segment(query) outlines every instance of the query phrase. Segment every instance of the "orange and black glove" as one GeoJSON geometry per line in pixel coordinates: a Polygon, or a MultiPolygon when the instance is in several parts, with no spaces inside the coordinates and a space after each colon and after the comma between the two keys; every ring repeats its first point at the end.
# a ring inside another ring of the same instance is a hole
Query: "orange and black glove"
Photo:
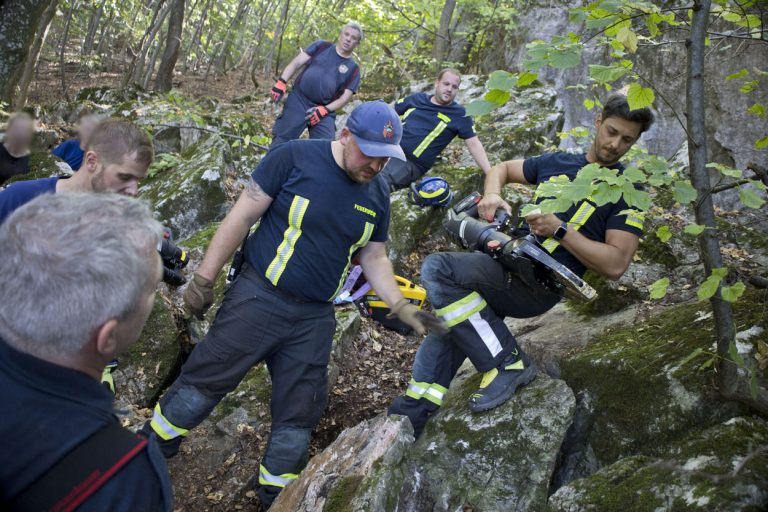
{"type": "Polygon", "coordinates": [[[287,83],[281,76],[276,82],[270,92],[271,98],[274,103],[278,103],[286,93],[287,83]]]}
{"type": "Polygon", "coordinates": [[[312,127],[320,123],[322,119],[330,114],[330,111],[324,106],[320,105],[309,109],[305,118],[309,126],[312,127]]]}

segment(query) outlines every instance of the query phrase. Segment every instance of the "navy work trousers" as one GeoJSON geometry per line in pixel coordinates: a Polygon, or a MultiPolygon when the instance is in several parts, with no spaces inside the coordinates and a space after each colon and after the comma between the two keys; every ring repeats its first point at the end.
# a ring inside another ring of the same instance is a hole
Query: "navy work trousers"
{"type": "Polygon", "coordinates": [[[282,111],[275,121],[272,132],[272,142],[270,148],[274,148],[282,143],[300,138],[305,129],[309,129],[309,139],[335,140],[335,122],[336,114],[332,112],[321,120],[317,125],[309,127],[306,119],[307,111],[316,105],[299,92],[294,90],[287,97],[284,103],[282,111]]]}

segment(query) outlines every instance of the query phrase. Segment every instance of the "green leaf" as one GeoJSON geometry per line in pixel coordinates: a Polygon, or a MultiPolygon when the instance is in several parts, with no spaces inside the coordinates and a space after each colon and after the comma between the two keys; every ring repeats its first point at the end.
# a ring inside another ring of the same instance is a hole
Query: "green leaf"
{"type": "Polygon", "coordinates": [[[758,209],[762,207],[765,202],[765,200],[756,193],[752,188],[744,187],[739,187],[739,197],[742,203],[746,206],[750,208],[758,209]]]}
{"type": "Polygon", "coordinates": [[[527,204],[522,207],[520,214],[523,218],[535,212],[540,211],[539,205],[537,204],[527,204]]]}
{"type": "Polygon", "coordinates": [[[745,368],[745,363],[743,357],[738,353],[738,349],[734,339],[732,339],[729,345],[729,355],[731,359],[735,364],[741,368],[745,368]]]}
{"type": "Polygon", "coordinates": [[[695,201],[697,197],[697,193],[691,184],[687,181],[679,180],[674,183],[673,188],[673,195],[676,201],[682,204],[686,204],[695,201]]]}
{"type": "Polygon", "coordinates": [[[702,354],[703,350],[701,347],[698,347],[695,349],[678,363],[680,367],[686,364],[695,358],[702,354]]]}
{"type": "Polygon", "coordinates": [[[749,71],[746,69],[741,69],[741,70],[735,73],[729,75],[725,77],[725,80],[732,80],[744,77],[748,75],[749,71]]]}
{"type": "Polygon", "coordinates": [[[743,294],[746,288],[745,284],[740,281],[729,286],[725,286],[721,288],[721,293],[722,297],[725,301],[733,303],[737,301],[743,294]]]}
{"type": "Polygon", "coordinates": [[[766,107],[760,103],[756,103],[747,109],[747,112],[753,115],[757,116],[761,118],[765,118],[767,114],[766,107]]]}
{"type": "Polygon", "coordinates": [[[634,83],[629,86],[627,94],[627,98],[630,110],[636,110],[651,106],[655,99],[655,95],[652,89],[644,87],[638,83],[634,83]]]}
{"type": "Polygon", "coordinates": [[[759,81],[757,80],[751,80],[746,82],[740,87],[739,91],[743,93],[749,93],[753,91],[755,87],[759,85],[759,81]]]}
{"type": "Polygon", "coordinates": [[[668,225],[663,225],[656,229],[655,233],[657,238],[662,242],[667,242],[672,236],[671,230],[668,225]]]}
{"type": "Polygon", "coordinates": [[[663,298],[666,294],[670,282],[669,278],[664,277],[658,280],[648,286],[650,294],[650,298],[655,300],[663,298]]]}
{"type": "Polygon", "coordinates": [[[488,89],[495,89],[503,91],[509,91],[515,87],[517,82],[516,77],[507,71],[497,70],[490,74],[486,85],[488,89]]]}
{"type": "Polygon", "coordinates": [[[618,65],[605,66],[601,65],[591,64],[589,67],[589,76],[596,81],[602,83],[613,82],[624,76],[628,70],[624,66],[618,65]]]}
{"type": "Polygon", "coordinates": [[[598,183],[595,192],[593,192],[592,197],[596,204],[599,206],[610,203],[616,203],[621,198],[622,192],[620,188],[612,187],[607,183],[598,183]]]}
{"type": "Polygon", "coordinates": [[[721,268],[714,268],[711,274],[705,281],[701,283],[697,292],[699,300],[705,300],[711,298],[716,292],[722,280],[727,273],[727,269],[721,268]]]}
{"type": "Polygon", "coordinates": [[[522,87],[528,86],[534,82],[539,76],[535,73],[527,71],[521,73],[517,78],[517,86],[522,87]]]}
{"type": "Polygon", "coordinates": [[[623,197],[628,206],[636,208],[642,211],[648,210],[652,204],[652,199],[649,193],[643,190],[637,188],[631,183],[626,183],[622,190],[623,190],[623,197]]]}
{"type": "Polygon", "coordinates": [[[492,102],[499,106],[504,106],[511,97],[511,93],[507,91],[496,89],[492,89],[485,94],[484,99],[487,101],[492,102]]]}
{"type": "Polygon", "coordinates": [[[634,53],[637,51],[638,39],[637,35],[630,28],[625,26],[620,29],[616,34],[616,38],[630,53],[634,53]]]}
{"type": "Polygon", "coordinates": [[[595,101],[591,99],[585,99],[583,102],[584,107],[588,110],[592,110],[595,106],[595,101]]]}
{"type": "Polygon", "coordinates": [[[763,149],[767,147],[768,147],[768,135],[766,135],[766,136],[762,138],[755,142],[755,147],[758,149],[763,149]]]}
{"type": "Polygon", "coordinates": [[[482,99],[478,99],[480,100],[475,100],[469,103],[466,108],[467,115],[474,117],[479,117],[488,114],[499,106],[494,102],[482,99]]]}
{"type": "Polygon", "coordinates": [[[641,170],[636,167],[629,167],[625,169],[622,175],[631,183],[644,183],[647,179],[646,175],[641,170]]]}
{"type": "Polygon", "coordinates": [[[579,66],[581,62],[581,48],[556,48],[552,50],[550,57],[550,65],[555,68],[560,69],[564,69],[573,68],[579,66]]]}
{"type": "Polygon", "coordinates": [[[741,178],[742,174],[740,170],[736,169],[720,164],[712,162],[707,164],[706,167],[715,169],[722,174],[726,176],[737,178],[741,178]]]}
{"type": "Polygon", "coordinates": [[[705,229],[704,225],[697,224],[693,223],[695,224],[690,224],[684,227],[684,233],[691,235],[697,236],[702,233],[705,229]]]}

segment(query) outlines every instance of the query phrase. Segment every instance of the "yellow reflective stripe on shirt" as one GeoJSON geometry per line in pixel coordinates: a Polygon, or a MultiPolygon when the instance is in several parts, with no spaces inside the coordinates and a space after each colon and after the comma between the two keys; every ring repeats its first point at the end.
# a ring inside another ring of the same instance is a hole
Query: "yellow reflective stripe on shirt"
{"type": "Polygon", "coordinates": [[[273,475],[262,465],[260,465],[259,480],[259,484],[273,486],[282,488],[298,478],[298,474],[287,473],[280,475],[273,475]]]}
{"type": "Polygon", "coordinates": [[[265,273],[266,277],[272,284],[276,286],[289,261],[293,254],[295,246],[302,233],[301,228],[302,221],[310,202],[309,199],[296,195],[293,200],[289,211],[288,220],[288,227],[285,232],[283,241],[277,249],[275,258],[272,260],[265,273]]]}
{"type": "MultiPolygon", "coordinates": [[[[577,231],[582,227],[596,210],[596,207],[587,201],[584,201],[568,221],[569,229],[573,229],[577,231]]],[[[549,237],[541,244],[548,252],[552,253],[560,244],[558,241],[551,237],[549,237]]]]}
{"type": "MultiPolygon", "coordinates": [[[[444,131],[451,119],[443,113],[437,113],[437,116],[440,120],[433,130],[429,133],[413,152],[413,156],[419,157],[440,134],[444,131]]],[[[407,115],[410,112],[406,112],[407,115]]]]}
{"type": "Polygon", "coordinates": [[[405,121],[406,118],[415,110],[417,109],[413,108],[408,108],[401,116],[401,121],[405,121]]]}
{"type": "Polygon", "coordinates": [[[186,436],[189,431],[180,427],[174,425],[162,415],[162,414],[159,402],[155,407],[150,425],[154,432],[163,440],[170,440],[180,436],[186,436]]]}
{"type": "Polygon", "coordinates": [[[637,211],[633,211],[627,215],[625,223],[626,224],[641,230],[643,229],[644,221],[644,216],[641,212],[637,211]]]}
{"type": "Polygon", "coordinates": [[[471,316],[486,307],[486,302],[477,292],[473,292],[464,298],[436,311],[437,315],[443,319],[449,328],[466,320],[471,316]]]}
{"type": "Polygon", "coordinates": [[[351,258],[355,251],[367,244],[371,237],[375,226],[371,223],[367,222],[365,224],[363,233],[361,237],[356,243],[351,246],[348,254],[347,263],[341,274],[339,284],[333,295],[329,300],[333,300],[337,296],[343,285],[346,277],[347,271],[349,268],[351,258]]]}

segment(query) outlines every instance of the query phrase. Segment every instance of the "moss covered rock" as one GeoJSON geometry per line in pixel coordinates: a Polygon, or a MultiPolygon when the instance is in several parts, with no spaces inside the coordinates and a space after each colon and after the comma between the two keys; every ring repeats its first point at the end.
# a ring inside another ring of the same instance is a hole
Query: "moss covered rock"
{"type": "Polygon", "coordinates": [[[408,452],[413,441],[412,429],[407,418],[379,416],[343,431],[331,445],[311,460],[297,481],[286,487],[269,510],[276,512],[321,512],[386,511],[395,510],[399,492],[404,477],[401,464],[408,452]]]}
{"type": "Polygon", "coordinates": [[[479,386],[481,376],[466,364],[453,383],[441,409],[430,421],[409,456],[409,467],[398,509],[410,510],[454,511],[466,506],[479,511],[542,510],[546,502],[548,487],[564,437],[573,417],[576,402],[573,393],[563,381],[552,379],[542,374],[532,383],[520,390],[511,400],[494,410],[475,415],[468,410],[467,399],[479,386]]]}
{"type": "Polygon", "coordinates": [[[177,237],[184,238],[189,236],[211,222],[222,218],[228,208],[227,200],[223,179],[227,172],[231,172],[231,159],[229,146],[222,138],[214,135],[189,148],[178,160],[175,166],[157,173],[145,181],[140,190],[140,195],[152,202],[162,221],[173,230],[177,237]]]}
{"type": "Polygon", "coordinates": [[[640,512],[661,510],[674,511],[749,511],[766,510],[768,503],[768,422],[755,417],[738,417],[705,430],[693,433],[667,447],[664,456],[659,458],[637,455],[622,459],[587,478],[578,480],[558,490],[549,500],[550,509],[557,512],[628,510],[640,512]]]}
{"type": "MultiPolygon", "coordinates": [[[[593,403],[594,412],[584,426],[584,435],[601,465],[609,464],[625,456],[640,454],[655,456],[663,454],[667,445],[693,429],[714,425],[742,413],[742,407],[719,399],[713,387],[714,376],[709,365],[702,366],[711,356],[703,353],[691,359],[685,360],[696,349],[713,350],[714,335],[707,303],[694,303],[675,306],[640,323],[635,322],[594,337],[586,347],[561,361],[562,376],[576,392],[586,394],[593,403]]],[[[758,326],[764,328],[768,326],[768,316],[763,307],[755,307],[768,301],[768,292],[751,290],[735,306],[736,329],[758,326]]]]}

